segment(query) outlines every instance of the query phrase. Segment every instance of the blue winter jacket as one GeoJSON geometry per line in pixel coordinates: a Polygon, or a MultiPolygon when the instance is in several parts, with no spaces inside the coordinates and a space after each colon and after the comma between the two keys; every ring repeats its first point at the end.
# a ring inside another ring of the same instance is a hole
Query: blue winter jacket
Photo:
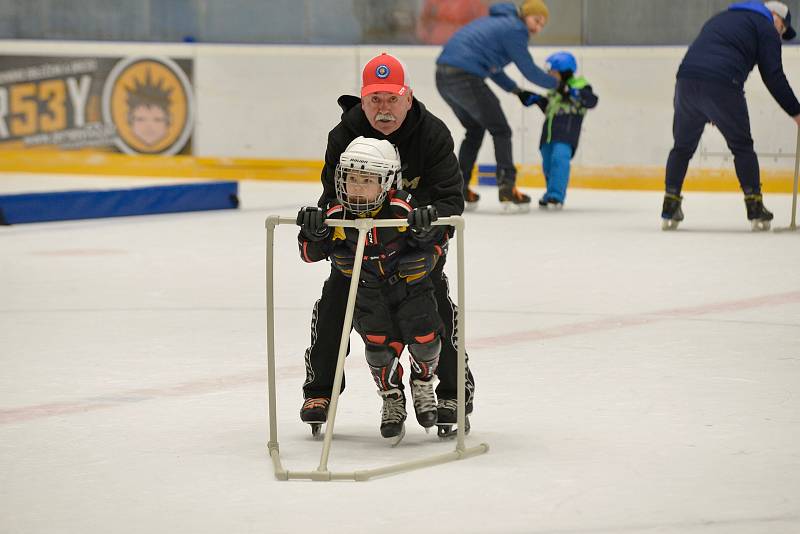
{"type": "Polygon", "coordinates": [[[706,22],[697,38],[690,46],[678,70],[677,77],[715,81],[730,86],[742,88],[752,69],[757,63],[762,80],[779,105],[791,116],[800,114],[800,105],[786,79],[782,65],[780,37],[774,26],[771,12],[760,2],[742,2],[731,6],[706,22]]]}
{"type": "Polygon", "coordinates": [[[517,84],[502,71],[512,61],[529,81],[541,87],[549,89],[557,87],[558,82],[534,64],[528,49],[528,30],[524,22],[519,16],[516,6],[512,2],[492,5],[488,16],[477,19],[458,30],[445,45],[436,63],[456,67],[482,78],[488,77],[505,90],[511,92],[517,88],[517,84]]]}

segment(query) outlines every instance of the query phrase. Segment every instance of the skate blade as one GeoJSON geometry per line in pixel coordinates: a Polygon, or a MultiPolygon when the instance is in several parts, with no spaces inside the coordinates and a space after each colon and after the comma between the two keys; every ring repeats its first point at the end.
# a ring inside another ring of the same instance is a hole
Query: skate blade
{"type": "Polygon", "coordinates": [[[677,229],[680,222],[672,219],[662,219],[662,225],[661,227],[663,231],[672,231],[677,229]]]}
{"type": "MultiPolygon", "coordinates": [[[[458,430],[456,425],[438,425],[437,436],[441,439],[447,439],[456,438],[458,430]]],[[[466,424],[465,429],[465,435],[468,435],[470,432],[470,426],[466,424]]]]}
{"type": "Polygon", "coordinates": [[[469,212],[476,211],[478,208],[478,202],[465,202],[464,212],[469,212]]]}
{"type": "Polygon", "coordinates": [[[751,223],[751,231],[756,232],[769,231],[771,226],[770,221],[752,220],[751,223]]]}
{"type": "Polygon", "coordinates": [[[500,202],[503,214],[517,214],[528,213],[530,210],[530,203],[515,204],[514,202],[508,201],[502,201],[500,202]]]}
{"type": "Polygon", "coordinates": [[[321,437],[321,428],[323,423],[317,422],[311,422],[307,424],[309,424],[311,428],[311,433],[313,438],[318,439],[321,437]]]}
{"type": "Polygon", "coordinates": [[[402,440],[405,434],[405,425],[403,425],[399,434],[396,436],[384,438],[390,445],[392,447],[396,447],[402,440]]]}
{"type": "Polygon", "coordinates": [[[561,211],[563,208],[563,204],[558,203],[556,204],[539,205],[539,209],[545,211],[561,211]]]}

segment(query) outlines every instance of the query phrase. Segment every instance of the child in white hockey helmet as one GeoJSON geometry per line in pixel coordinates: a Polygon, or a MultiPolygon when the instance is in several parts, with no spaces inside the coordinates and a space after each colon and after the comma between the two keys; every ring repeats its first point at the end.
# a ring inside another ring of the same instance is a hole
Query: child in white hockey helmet
{"type": "Polygon", "coordinates": [[[546,61],[550,74],[559,73],[561,81],[558,88],[549,91],[546,96],[540,97],[536,103],[546,115],[540,140],[540,149],[547,190],[538,202],[541,209],[560,209],[563,205],[569,180],[571,160],[577,150],[583,119],[588,109],[594,108],[597,104],[598,98],[585,78],[575,76],[578,67],[576,59],[571,53],[563,51],[550,55],[546,61]]]}
{"type": "MultiPolygon", "coordinates": [[[[448,235],[444,226],[430,226],[438,217],[433,206],[418,207],[409,193],[396,189],[401,168],[398,151],[389,141],[359,137],[352,141],[341,155],[335,179],[337,201],[325,211],[317,207],[303,207],[298,214],[297,223],[301,228],[298,238],[301,257],[307,263],[329,258],[337,269],[348,277],[352,275],[358,232],[355,228],[330,227],[324,224],[327,218],[351,219],[367,217],[379,219],[403,219],[409,224],[397,227],[373,228],[367,235],[355,307],[353,326],[365,342],[367,361],[383,402],[380,433],[395,444],[403,437],[406,416],[402,366],[399,359],[406,345],[410,353],[411,375],[410,384],[417,421],[427,429],[437,423],[437,407],[433,387],[433,379],[438,363],[443,326],[437,308],[432,281],[427,277],[446,250],[448,235]]],[[[304,412],[304,421],[311,424],[313,433],[318,433],[328,406],[320,406],[318,419],[313,420],[313,410],[304,412]]]]}

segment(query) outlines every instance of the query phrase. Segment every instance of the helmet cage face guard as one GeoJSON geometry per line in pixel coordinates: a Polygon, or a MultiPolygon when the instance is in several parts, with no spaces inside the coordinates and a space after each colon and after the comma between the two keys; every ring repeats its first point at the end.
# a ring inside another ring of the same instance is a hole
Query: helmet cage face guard
{"type": "Polygon", "coordinates": [[[379,161],[361,156],[351,157],[343,153],[335,173],[336,198],[349,212],[360,215],[374,211],[380,207],[385,199],[388,191],[392,188],[399,169],[397,163],[392,161],[379,161]],[[376,197],[371,199],[360,195],[353,195],[352,191],[357,188],[364,192],[371,184],[377,185],[376,197]],[[349,188],[351,193],[347,194],[349,188]]]}

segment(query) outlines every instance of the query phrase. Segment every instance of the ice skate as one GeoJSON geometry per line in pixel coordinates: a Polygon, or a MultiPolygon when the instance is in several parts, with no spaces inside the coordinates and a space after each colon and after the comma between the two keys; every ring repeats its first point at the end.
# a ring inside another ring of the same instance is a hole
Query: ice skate
{"type": "MultiPolygon", "coordinates": [[[[457,432],[457,401],[454,399],[439,399],[437,410],[437,425],[438,429],[437,433],[440,438],[448,438],[456,436],[457,432]]],[[[464,433],[468,434],[470,430],[470,424],[468,415],[472,412],[472,403],[467,403],[465,410],[465,420],[464,433]]]]}
{"type": "Polygon", "coordinates": [[[467,188],[464,195],[465,199],[465,206],[464,211],[475,211],[478,207],[478,203],[480,199],[480,195],[468,188],[467,188]]]}
{"type": "Polygon", "coordinates": [[[681,208],[682,196],[666,193],[664,199],[662,209],[662,230],[668,231],[677,229],[678,225],[684,218],[684,216],[681,208]]]}
{"type": "Polygon", "coordinates": [[[556,200],[552,198],[543,197],[538,201],[539,209],[546,210],[561,210],[563,207],[563,203],[556,200]]]}
{"type": "Polygon", "coordinates": [[[499,187],[499,200],[504,213],[527,213],[530,209],[531,197],[519,191],[516,186],[504,185],[499,187]]]}
{"type": "Polygon", "coordinates": [[[764,207],[762,194],[752,194],[750,195],[745,195],[745,200],[748,220],[751,222],[751,227],[753,232],[764,231],[768,231],[771,225],[771,221],[774,215],[764,207]]]}
{"type": "Polygon", "coordinates": [[[330,399],[326,397],[313,397],[305,400],[301,409],[300,415],[302,422],[309,424],[311,428],[312,436],[317,437],[320,435],[321,426],[327,421],[327,415],[330,399]]]}
{"type": "Polygon", "coordinates": [[[383,399],[380,430],[382,437],[386,438],[392,446],[395,446],[403,439],[405,432],[404,422],[407,416],[405,405],[405,397],[403,391],[396,389],[391,389],[386,391],[378,391],[379,396],[383,399]]]}
{"type": "Polygon", "coordinates": [[[411,391],[415,413],[418,423],[427,431],[437,423],[437,406],[433,386],[434,382],[432,378],[425,380],[411,378],[411,391]]]}

